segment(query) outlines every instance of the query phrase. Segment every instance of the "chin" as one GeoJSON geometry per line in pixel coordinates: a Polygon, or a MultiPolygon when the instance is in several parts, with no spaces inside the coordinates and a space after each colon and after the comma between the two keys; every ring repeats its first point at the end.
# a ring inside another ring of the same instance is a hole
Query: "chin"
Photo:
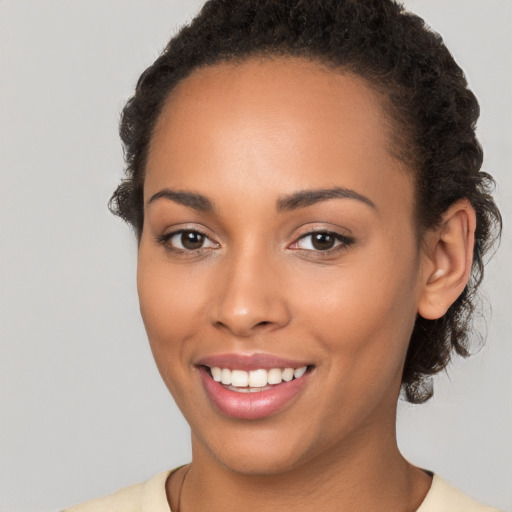
{"type": "Polygon", "coordinates": [[[324,439],[320,440],[310,435],[311,429],[296,421],[294,426],[270,425],[266,422],[254,422],[253,424],[237,425],[225,428],[220,428],[215,432],[204,432],[204,436],[192,435],[192,442],[195,459],[197,455],[212,458],[219,464],[231,471],[245,475],[260,476],[281,474],[293,471],[324,453],[330,451],[331,447],[324,439]]]}
{"type": "Polygon", "coordinates": [[[245,449],[242,447],[236,450],[223,450],[218,454],[212,454],[221,465],[233,472],[249,476],[268,476],[286,473],[292,471],[301,465],[302,459],[297,453],[285,453],[278,447],[274,446],[270,446],[266,449],[245,449]]]}

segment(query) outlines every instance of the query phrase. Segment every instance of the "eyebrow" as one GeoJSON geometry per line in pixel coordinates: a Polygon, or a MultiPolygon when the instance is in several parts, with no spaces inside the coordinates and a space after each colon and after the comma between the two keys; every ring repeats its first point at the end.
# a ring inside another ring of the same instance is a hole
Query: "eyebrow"
{"type": "Polygon", "coordinates": [[[331,199],[354,199],[363,203],[377,211],[376,205],[368,198],[353,190],[342,187],[334,187],[326,189],[303,190],[281,198],[277,202],[277,211],[282,212],[294,210],[307,207],[319,202],[331,199]]]}
{"type": "MultiPolygon", "coordinates": [[[[354,199],[363,203],[377,211],[375,204],[368,198],[353,190],[342,187],[332,187],[334,188],[321,189],[302,190],[278,199],[276,206],[277,212],[285,212],[307,207],[322,201],[333,199],[354,199]]],[[[201,212],[214,212],[215,208],[214,203],[207,197],[201,194],[187,191],[176,191],[166,188],[154,194],[147,202],[148,205],[158,200],[163,198],[194,209],[201,212]]]]}
{"type": "Polygon", "coordinates": [[[210,199],[203,195],[198,193],[183,191],[176,191],[166,188],[154,194],[147,202],[148,205],[159,199],[163,198],[191,208],[201,212],[212,212],[215,210],[213,202],[210,199]]]}

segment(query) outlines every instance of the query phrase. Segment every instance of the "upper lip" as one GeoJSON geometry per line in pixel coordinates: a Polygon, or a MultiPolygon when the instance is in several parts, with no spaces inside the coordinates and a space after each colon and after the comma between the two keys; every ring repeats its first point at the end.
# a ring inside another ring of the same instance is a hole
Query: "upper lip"
{"type": "Polygon", "coordinates": [[[257,353],[249,355],[245,354],[227,353],[229,354],[219,354],[207,356],[197,361],[195,365],[200,366],[216,367],[230,369],[238,369],[248,371],[260,369],[285,368],[299,368],[311,365],[308,362],[284,358],[276,355],[265,353],[257,353]]]}

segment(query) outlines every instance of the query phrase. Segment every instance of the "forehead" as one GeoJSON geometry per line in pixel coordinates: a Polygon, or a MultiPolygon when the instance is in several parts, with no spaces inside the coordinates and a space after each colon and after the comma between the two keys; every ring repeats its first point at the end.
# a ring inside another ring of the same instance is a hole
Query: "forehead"
{"type": "Polygon", "coordinates": [[[224,63],[198,69],[178,84],[171,94],[157,122],[151,143],[147,167],[146,196],[158,186],[206,188],[221,181],[228,188],[243,178],[246,188],[251,180],[260,186],[279,181],[280,188],[288,181],[291,189],[334,186],[363,187],[367,194],[378,190],[389,178],[390,169],[403,180],[405,175],[402,163],[393,157],[390,134],[391,126],[383,106],[383,98],[360,77],[329,68],[303,59],[286,57],[271,59],[256,58],[240,63],[224,63]]]}
{"type": "Polygon", "coordinates": [[[177,136],[186,127],[193,127],[204,132],[214,125],[218,127],[229,125],[240,128],[241,124],[252,119],[252,128],[259,122],[264,129],[292,128],[306,130],[319,123],[327,130],[343,124],[350,127],[350,131],[342,135],[349,145],[352,139],[360,143],[363,136],[370,142],[385,146],[389,140],[388,133],[391,124],[384,112],[383,104],[384,98],[369,86],[365,80],[351,73],[332,69],[315,62],[293,57],[254,58],[238,63],[227,62],[200,68],[179,83],[171,93],[157,122],[153,136],[153,142],[161,137],[177,136]],[[201,126],[194,121],[201,119],[201,126]],[[209,122],[203,125],[207,117],[209,122]]]}

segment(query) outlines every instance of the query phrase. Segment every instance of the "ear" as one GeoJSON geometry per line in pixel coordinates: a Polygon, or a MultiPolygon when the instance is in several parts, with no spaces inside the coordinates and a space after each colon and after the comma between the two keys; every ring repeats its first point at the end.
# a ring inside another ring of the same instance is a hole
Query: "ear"
{"type": "Polygon", "coordinates": [[[421,272],[422,286],[418,306],[418,313],[425,319],[437,319],[443,316],[451,305],[463,291],[469,279],[472,265],[476,223],[476,217],[475,212],[468,200],[464,199],[456,202],[444,213],[441,224],[434,229],[426,233],[424,240],[422,268],[421,272]]]}

